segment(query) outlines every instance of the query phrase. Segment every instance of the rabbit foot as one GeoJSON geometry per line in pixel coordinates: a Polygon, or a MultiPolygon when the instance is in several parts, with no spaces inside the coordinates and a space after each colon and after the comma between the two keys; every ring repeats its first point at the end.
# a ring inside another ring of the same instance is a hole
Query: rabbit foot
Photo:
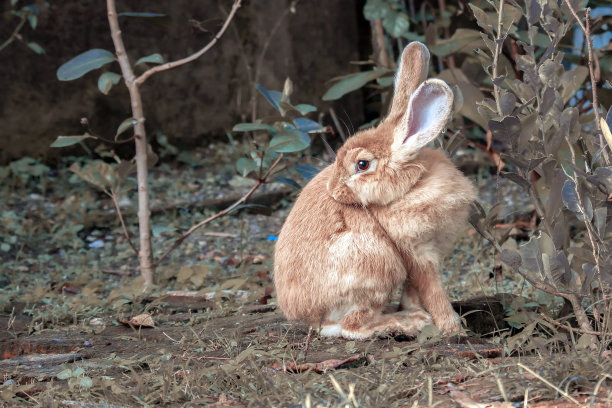
{"type": "Polygon", "coordinates": [[[432,324],[432,320],[429,314],[421,308],[414,307],[407,310],[389,314],[382,314],[378,311],[368,310],[359,310],[348,313],[339,324],[326,324],[321,327],[321,335],[327,337],[341,337],[349,339],[366,339],[371,337],[375,334],[402,334],[408,336],[415,336],[427,325],[432,324]]]}
{"type": "Polygon", "coordinates": [[[440,329],[440,331],[447,335],[453,334],[461,331],[462,327],[460,318],[457,314],[453,312],[451,316],[445,319],[442,319],[435,321],[435,325],[440,329]]]}

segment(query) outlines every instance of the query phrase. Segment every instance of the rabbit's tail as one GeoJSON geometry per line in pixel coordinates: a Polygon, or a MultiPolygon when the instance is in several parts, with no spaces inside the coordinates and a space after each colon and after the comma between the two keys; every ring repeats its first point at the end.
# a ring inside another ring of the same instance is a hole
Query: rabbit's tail
{"type": "Polygon", "coordinates": [[[371,337],[374,333],[383,334],[401,334],[409,336],[416,336],[422,329],[425,326],[433,323],[430,316],[426,311],[419,307],[412,307],[398,312],[387,314],[383,314],[381,310],[365,309],[357,309],[349,310],[342,318],[338,319],[337,313],[331,313],[328,318],[324,319],[321,326],[321,335],[329,337],[342,337],[352,339],[363,339],[371,337]]]}

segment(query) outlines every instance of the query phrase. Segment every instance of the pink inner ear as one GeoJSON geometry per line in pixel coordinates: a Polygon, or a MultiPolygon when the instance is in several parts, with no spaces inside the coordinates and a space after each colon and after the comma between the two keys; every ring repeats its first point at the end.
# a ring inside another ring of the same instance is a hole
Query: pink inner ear
{"type": "Polygon", "coordinates": [[[409,111],[407,135],[403,142],[404,144],[410,137],[421,134],[423,137],[427,137],[427,131],[432,132],[444,118],[438,117],[444,114],[444,111],[447,106],[447,101],[448,97],[444,90],[440,87],[432,84],[425,84],[419,87],[411,97],[408,108],[409,111]]]}

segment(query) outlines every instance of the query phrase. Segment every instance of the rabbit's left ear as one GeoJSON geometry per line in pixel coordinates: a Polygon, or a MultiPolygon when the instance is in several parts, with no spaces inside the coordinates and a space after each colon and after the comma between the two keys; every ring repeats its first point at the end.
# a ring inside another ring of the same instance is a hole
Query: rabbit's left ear
{"type": "Polygon", "coordinates": [[[411,157],[430,142],[438,137],[451,115],[453,103],[453,94],[449,86],[443,81],[436,79],[429,79],[420,85],[411,96],[408,105],[402,124],[394,130],[392,149],[394,155],[397,153],[407,158],[411,157]]]}

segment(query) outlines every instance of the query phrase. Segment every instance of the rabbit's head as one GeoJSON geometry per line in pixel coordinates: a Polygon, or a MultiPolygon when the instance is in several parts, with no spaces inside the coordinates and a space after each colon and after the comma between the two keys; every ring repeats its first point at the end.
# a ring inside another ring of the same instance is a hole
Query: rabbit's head
{"type": "Polygon", "coordinates": [[[420,150],[439,135],[451,115],[453,100],[452,90],[443,81],[435,79],[426,80],[429,58],[429,52],[421,42],[411,42],[403,51],[395,82],[394,93],[389,114],[382,123],[375,128],[359,132],[347,140],[337,153],[332,175],[327,185],[328,192],[337,201],[345,204],[374,205],[385,205],[404,194],[418,181],[424,170],[424,164],[417,159],[420,150]]]}

